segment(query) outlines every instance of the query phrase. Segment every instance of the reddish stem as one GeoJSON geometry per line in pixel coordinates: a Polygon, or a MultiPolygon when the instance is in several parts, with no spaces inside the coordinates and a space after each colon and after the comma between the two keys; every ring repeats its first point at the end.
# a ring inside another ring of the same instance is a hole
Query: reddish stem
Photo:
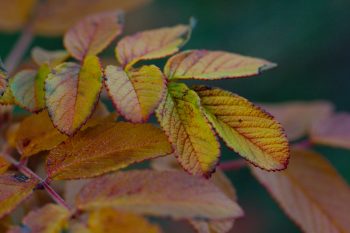
{"type": "Polygon", "coordinates": [[[219,168],[223,171],[238,170],[243,168],[247,166],[247,164],[245,160],[243,159],[238,159],[236,160],[224,162],[219,165],[219,168]]]}

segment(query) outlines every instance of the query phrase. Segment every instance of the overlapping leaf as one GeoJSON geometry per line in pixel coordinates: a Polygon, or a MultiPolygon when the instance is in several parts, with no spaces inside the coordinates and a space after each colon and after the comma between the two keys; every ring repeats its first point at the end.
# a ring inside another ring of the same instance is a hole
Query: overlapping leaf
{"type": "Polygon", "coordinates": [[[0,157],[0,174],[1,174],[5,173],[10,166],[10,164],[1,154],[0,157]]]}
{"type": "Polygon", "coordinates": [[[82,66],[70,62],[59,65],[49,74],[45,84],[46,94],[45,92],[46,103],[48,110],[54,125],[63,133],[69,135],[73,135],[86,121],[90,116],[98,100],[102,85],[102,71],[97,57],[93,56],[87,56],[84,61],[82,66]]]}
{"type": "Polygon", "coordinates": [[[213,219],[234,218],[242,215],[242,211],[239,206],[225,195],[214,185],[209,181],[200,177],[191,176],[181,171],[157,171],[144,170],[138,171],[121,172],[97,178],[84,187],[77,199],[77,207],[80,209],[91,209],[107,207],[111,207],[123,211],[134,213],[158,216],[170,216],[174,218],[192,218],[213,219]]]}
{"type": "Polygon", "coordinates": [[[287,135],[289,140],[295,140],[300,138],[304,136],[309,133],[311,128],[312,124],[316,123],[321,120],[330,116],[334,109],[334,106],[330,103],[326,101],[312,101],[308,102],[292,102],[273,104],[262,104],[260,105],[275,117],[282,125],[287,135]]]}
{"type": "Polygon", "coordinates": [[[159,103],[165,91],[165,80],[162,73],[159,68],[153,65],[149,66],[144,66],[137,70],[129,71],[123,71],[123,69],[119,67],[108,65],[105,71],[106,79],[105,83],[109,94],[116,108],[125,118],[133,122],[146,122],[159,103]]]}
{"type": "MultiPolygon", "coordinates": [[[[9,85],[8,85],[4,92],[2,96],[0,96],[0,104],[3,105],[11,105],[15,103],[15,100],[10,88],[9,85]]],[[[10,84],[12,79],[10,77],[9,84],[10,84]]]]}
{"type": "Polygon", "coordinates": [[[320,155],[310,151],[296,150],[292,153],[290,165],[286,171],[274,173],[263,171],[259,169],[252,168],[253,173],[279,203],[284,210],[305,232],[310,233],[316,232],[321,233],[327,233],[331,232],[340,233],[350,232],[350,218],[349,214],[350,204],[350,189],[347,183],[343,180],[332,166],[320,155]]]}
{"type": "Polygon", "coordinates": [[[194,88],[200,97],[203,108],[207,117],[218,133],[229,147],[257,166],[267,170],[281,170],[285,168],[288,162],[289,156],[289,147],[288,142],[279,123],[275,121],[273,117],[254,105],[244,98],[224,90],[217,88],[211,88],[203,86],[196,86],[194,88]]]}
{"type": "Polygon", "coordinates": [[[38,112],[42,110],[45,106],[45,94],[44,89],[45,81],[47,77],[50,72],[50,68],[45,64],[40,67],[38,71],[32,70],[23,70],[18,73],[12,78],[10,86],[11,87],[11,91],[14,97],[17,104],[22,107],[32,112],[38,112]]]}
{"type": "MultiPolygon", "coordinates": [[[[38,153],[42,151],[50,150],[52,149],[64,141],[68,139],[68,137],[57,130],[53,125],[46,110],[38,114],[32,115],[24,119],[21,123],[15,137],[16,147],[20,154],[24,157],[28,157],[38,153]]],[[[113,121],[113,117],[110,117],[108,112],[102,104],[98,104],[96,110],[91,118],[82,129],[104,123],[113,121]]]]}
{"type": "Polygon", "coordinates": [[[49,66],[50,67],[54,67],[58,65],[64,61],[69,57],[68,53],[65,50],[49,51],[39,47],[34,47],[31,52],[32,58],[37,65],[41,66],[45,64],[49,66]]]}
{"type": "Polygon", "coordinates": [[[79,60],[83,60],[85,56],[92,55],[96,55],[106,48],[122,31],[123,25],[122,13],[118,11],[108,12],[100,13],[95,15],[89,16],[80,21],[65,34],[64,39],[64,44],[69,53],[74,57],[79,60]]]}
{"type": "Polygon", "coordinates": [[[2,97],[8,85],[8,73],[4,66],[4,65],[1,59],[0,60],[0,97],[2,97]]]}
{"type": "Polygon", "coordinates": [[[168,136],[175,150],[175,153],[181,165],[189,172],[193,174],[203,175],[209,177],[214,170],[219,158],[220,152],[219,145],[210,125],[201,111],[200,100],[197,94],[188,88],[185,84],[177,83],[169,83],[168,88],[168,92],[157,109],[156,114],[161,126],[168,136]]]}
{"type": "Polygon", "coordinates": [[[141,216],[130,213],[125,213],[117,211],[111,208],[104,208],[102,209],[96,210],[90,213],[88,224],[92,232],[97,233],[161,233],[160,228],[156,225],[151,223],[141,216]]]}
{"type": "Polygon", "coordinates": [[[220,51],[194,50],[185,51],[174,56],[169,59],[164,68],[164,73],[171,79],[198,79],[213,80],[227,78],[234,78],[247,77],[260,74],[261,72],[276,66],[276,65],[268,61],[260,59],[248,57],[236,54],[220,51]]]}
{"type": "Polygon", "coordinates": [[[311,141],[314,143],[328,145],[336,147],[341,147],[346,149],[350,149],[350,113],[336,113],[314,123],[312,126],[310,134],[311,141]]]}
{"type": "Polygon", "coordinates": [[[28,213],[24,218],[22,222],[24,225],[11,228],[8,233],[21,233],[25,232],[46,233],[61,233],[64,228],[67,224],[70,214],[68,210],[58,205],[52,204],[48,204],[38,210],[34,210],[28,213]]]}
{"type": "Polygon", "coordinates": [[[179,48],[184,45],[187,41],[191,33],[192,25],[179,25],[172,27],[168,27],[140,32],[133,35],[124,37],[123,39],[118,42],[116,49],[116,54],[119,61],[121,65],[127,69],[129,69],[132,65],[141,60],[147,60],[161,58],[171,55],[179,51],[179,48]]]}
{"type": "Polygon", "coordinates": [[[101,125],[97,127],[90,128],[77,134],[75,137],[71,138],[63,144],[50,151],[47,159],[46,166],[47,172],[50,178],[55,179],[75,179],[92,177],[123,168],[131,164],[168,154],[172,152],[172,148],[163,132],[159,129],[149,124],[133,124],[120,122],[101,125]]]}
{"type": "Polygon", "coordinates": [[[13,210],[16,206],[30,195],[35,187],[39,183],[36,179],[29,177],[23,176],[25,175],[18,173],[8,172],[0,175],[0,218],[13,210]]]}

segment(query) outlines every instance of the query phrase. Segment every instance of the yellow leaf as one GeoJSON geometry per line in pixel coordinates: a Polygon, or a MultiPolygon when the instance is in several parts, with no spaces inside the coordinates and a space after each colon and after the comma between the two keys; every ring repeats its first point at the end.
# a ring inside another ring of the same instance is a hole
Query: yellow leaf
{"type": "Polygon", "coordinates": [[[263,171],[259,169],[252,168],[253,173],[256,177],[267,189],[280,205],[287,214],[292,219],[301,227],[304,232],[311,233],[330,233],[328,232],[341,233],[350,232],[350,217],[349,213],[350,205],[350,190],[348,185],[330,164],[320,155],[315,152],[302,150],[294,150],[292,153],[290,164],[286,170],[282,172],[274,173],[263,171]]]}
{"type": "Polygon", "coordinates": [[[31,112],[35,113],[41,111],[45,106],[45,100],[44,95],[45,97],[44,87],[45,81],[47,77],[50,72],[50,68],[45,64],[40,67],[38,71],[32,70],[23,70],[18,73],[12,78],[10,83],[11,91],[14,97],[17,104],[23,108],[31,112]]]}
{"type": "Polygon", "coordinates": [[[312,143],[327,145],[335,147],[339,147],[347,149],[350,149],[350,114],[344,112],[342,113],[337,113],[329,116],[313,123],[310,133],[310,139],[312,143]]]}
{"type": "Polygon", "coordinates": [[[36,179],[26,176],[20,173],[8,172],[0,175],[0,218],[12,211],[16,206],[24,200],[30,195],[31,195],[33,190],[38,183],[36,179]]]}
{"type": "Polygon", "coordinates": [[[213,88],[202,86],[195,86],[195,90],[201,98],[201,103],[208,119],[213,125],[220,136],[230,148],[258,167],[268,170],[281,170],[286,168],[289,157],[289,147],[288,142],[284,134],[281,125],[271,116],[258,107],[254,105],[244,98],[224,90],[217,88],[213,88]]]}
{"type": "Polygon", "coordinates": [[[208,177],[210,176],[218,162],[220,151],[219,144],[210,125],[202,112],[198,95],[184,84],[178,83],[168,83],[168,92],[156,111],[156,115],[162,128],[168,136],[174,148],[178,160],[185,170],[192,174],[202,175],[208,177]]]}
{"type": "Polygon", "coordinates": [[[127,70],[133,66],[137,62],[141,60],[147,60],[161,58],[171,55],[179,51],[179,48],[185,44],[189,38],[192,29],[192,25],[179,25],[172,27],[167,27],[139,32],[133,35],[125,37],[119,41],[115,50],[117,58],[121,65],[127,70]]]}
{"type": "Polygon", "coordinates": [[[146,122],[151,114],[152,114],[159,103],[165,91],[165,80],[162,73],[159,68],[153,65],[149,66],[142,66],[140,69],[126,72],[119,67],[108,65],[105,71],[106,77],[105,83],[108,93],[111,98],[116,109],[128,120],[135,123],[146,122]]]}
{"type": "Polygon", "coordinates": [[[38,210],[34,210],[28,213],[23,219],[23,227],[13,227],[8,233],[23,233],[22,228],[25,228],[24,232],[43,233],[61,233],[67,224],[70,214],[68,210],[58,205],[52,204],[48,204],[38,210]]]}
{"type": "Polygon", "coordinates": [[[102,85],[102,71],[97,56],[87,56],[84,61],[82,66],[70,62],[59,65],[50,73],[45,83],[46,97],[46,103],[49,113],[54,125],[63,133],[68,135],[72,135],[80,129],[91,115],[94,108],[98,100],[102,85]]]}
{"type": "Polygon", "coordinates": [[[182,171],[169,171],[133,170],[135,171],[119,172],[94,179],[82,189],[77,198],[77,208],[84,210],[92,210],[107,207],[114,208],[118,210],[132,213],[159,216],[169,216],[176,219],[181,218],[220,219],[240,217],[243,213],[239,206],[225,195],[214,185],[209,181],[201,177],[192,176],[182,171]]]}
{"type": "MultiPolygon", "coordinates": [[[[6,89],[5,88],[4,92],[2,96],[0,96],[0,105],[11,105],[15,104],[15,100],[13,94],[12,94],[10,86],[8,85],[6,89]]],[[[9,84],[11,84],[11,79],[10,77],[9,84]]]]}
{"type": "Polygon", "coordinates": [[[214,80],[226,78],[236,78],[247,77],[260,74],[261,72],[276,66],[277,65],[268,61],[260,59],[248,57],[236,54],[220,51],[195,50],[185,51],[170,58],[166,64],[163,72],[171,79],[195,79],[214,80]]]}
{"type": "Polygon", "coordinates": [[[11,165],[1,154],[0,157],[0,174],[2,174],[6,172],[7,170],[11,165]]]}
{"type": "Polygon", "coordinates": [[[50,178],[55,179],[76,179],[92,177],[123,168],[131,164],[172,153],[172,149],[166,137],[161,130],[149,124],[134,124],[121,122],[119,123],[112,123],[101,125],[87,129],[79,133],[51,151],[48,156],[46,164],[46,169],[50,178]]]}
{"type": "Polygon", "coordinates": [[[54,67],[58,65],[67,59],[68,59],[69,55],[65,50],[49,51],[44,49],[40,47],[34,47],[31,52],[32,58],[37,65],[41,66],[45,64],[49,66],[50,67],[54,67]]]}
{"type": "Polygon", "coordinates": [[[71,233],[96,233],[91,231],[90,230],[85,224],[84,224],[77,221],[71,221],[69,225],[70,225],[69,228],[68,232],[71,233]]]}
{"type": "Polygon", "coordinates": [[[120,11],[116,11],[114,12],[108,12],[100,13],[93,15],[87,17],[78,22],[75,26],[68,30],[64,37],[64,44],[68,52],[74,57],[79,60],[83,60],[85,56],[96,55],[105,49],[122,31],[123,25],[122,15],[120,11]]]}
{"type": "Polygon", "coordinates": [[[326,101],[312,101],[308,102],[292,102],[273,104],[258,104],[261,106],[274,116],[282,125],[287,135],[289,140],[295,140],[300,138],[304,136],[309,133],[312,124],[325,118],[329,116],[334,111],[334,106],[330,103],[326,101]]]}
{"type": "MultiPolygon", "coordinates": [[[[21,122],[18,130],[16,133],[15,140],[17,149],[22,156],[23,157],[28,157],[38,153],[42,151],[50,150],[52,149],[64,141],[68,139],[68,137],[57,130],[53,125],[46,110],[40,113],[32,115],[26,118],[21,122]]],[[[104,108],[104,107],[101,103],[97,105],[97,108],[90,120],[89,119],[83,129],[107,122],[111,122],[113,121],[104,108]]]]}
{"type": "Polygon", "coordinates": [[[160,228],[156,225],[152,224],[142,217],[131,213],[125,213],[117,211],[111,208],[104,208],[102,209],[96,210],[90,213],[88,224],[92,232],[97,233],[161,233],[160,228]]]}

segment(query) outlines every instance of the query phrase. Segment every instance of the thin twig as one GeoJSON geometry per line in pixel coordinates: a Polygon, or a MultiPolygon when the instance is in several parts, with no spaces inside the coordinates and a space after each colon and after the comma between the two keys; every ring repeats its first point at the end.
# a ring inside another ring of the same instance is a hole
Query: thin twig
{"type": "Polygon", "coordinates": [[[223,171],[238,170],[243,168],[247,166],[247,164],[245,160],[243,159],[238,159],[236,160],[224,162],[219,165],[219,168],[223,171]]]}

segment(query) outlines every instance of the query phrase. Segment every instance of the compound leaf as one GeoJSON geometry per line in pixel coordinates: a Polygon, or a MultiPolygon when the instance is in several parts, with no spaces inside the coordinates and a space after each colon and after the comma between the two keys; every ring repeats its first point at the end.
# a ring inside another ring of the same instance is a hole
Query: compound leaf
{"type": "Polygon", "coordinates": [[[72,135],[79,129],[80,129],[91,115],[94,108],[97,103],[102,86],[102,71],[97,56],[87,56],[84,61],[82,66],[71,62],[64,63],[56,67],[48,76],[45,83],[46,94],[45,92],[46,103],[50,116],[55,127],[63,133],[68,135],[72,135]]]}
{"type": "Polygon", "coordinates": [[[277,201],[290,218],[298,224],[304,232],[311,233],[315,232],[322,233],[327,233],[331,232],[340,233],[350,232],[350,218],[349,214],[350,204],[350,190],[348,185],[336,171],[321,155],[311,151],[299,150],[293,150],[290,163],[287,170],[282,172],[274,173],[264,171],[252,167],[252,171],[255,176],[267,189],[270,193],[277,201]]]}
{"type": "Polygon", "coordinates": [[[192,174],[197,174],[209,177],[217,165],[220,153],[220,146],[210,125],[202,112],[198,95],[184,84],[178,83],[169,83],[167,93],[156,111],[156,115],[159,121],[161,126],[169,138],[174,148],[176,157],[185,170],[192,174]]]}
{"type": "Polygon", "coordinates": [[[106,77],[105,83],[108,93],[111,98],[116,109],[128,120],[135,123],[146,122],[151,114],[152,114],[159,103],[165,91],[165,80],[162,73],[159,68],[153,65],[149,66],[142,66],[140,69],[131,71],[125,71],[119,67],[108,65],[105,71],[106,77]]]}
{"type": "Polygon", "coordinates": [[[189,175],[182,171],[157,171],[145,170],[135,171],[121,172],[97,178],[86,185],[77,197],[77,208],[85,210],[91,210],[96,208],[111,207],[121,211],[125,211],[138,214],[143,214],[157,216],[170,216],[174,218],[192,218],[213,219],[234,218],[242,215],[242,211],[238,205],[230,199],[209,181],[203,178],[189,175]]]}
{"type": "Polygon", "coordinates": [[[288,141],[283,133],[281,125],[271,116],[258,107],[254,105],[244,98],[227,91],[217,88],[213,88],[202,86],[196,86],[194,89],[200,97],[202,106],[207,117],[214,127],[220,136],[230,148],[258,167],[268,170],[281,170],[286,168],[289,157],[289,148],[288,141]]]}
{"type": "Polygon", "coordinates": [[[170,58],[166,64],[163,72],[171,79],[195,79],[214,80],[226,78],[236,78],[247,77],[260,74],[261,72],[276,66],[276,65],[268,61],[260,59],[248,57],[236,54],[220,51],[194,50],[182,52],[170,58]]]}
{"type": "Polygon", "coordinates": [[[131,164],[172,153],[172,148],[163,132],[159,129],[149,124],[134,124],[121,122],[119,123],[110,123],[90,128],[80,132],[76,135],[49,152],[46,164],[46,169],[50,178],[55,179],[72,179],[87,178],[96,176],[123,168],[131,164]]]}
{"type": "Polygon", "coordinates": [[[192,30],[192,25],[178,25],[173,27],[167,27],[139,32],[133,35],[124,37],[123,39],[118,42],[116,49],[116,55],[118,60],[122,66],[128,69],[137,62],[141,60],[147,60],[161,58],[171,55],[179,51],[179,48],[185,44],[189,38],[192,30]]]}
{"type": "Polygon", "coordinates": [[[80,21],[67,32],[64,37],[64,44],[68,52],[74,57],[79,60],[83,60],[85,56],[92,55],[96,55],[105,49],[122,31],[123,25],[122,14],[119,10],[114,12],[109,12],[99,13],[94,15],[88,16],[80,21]]]}

